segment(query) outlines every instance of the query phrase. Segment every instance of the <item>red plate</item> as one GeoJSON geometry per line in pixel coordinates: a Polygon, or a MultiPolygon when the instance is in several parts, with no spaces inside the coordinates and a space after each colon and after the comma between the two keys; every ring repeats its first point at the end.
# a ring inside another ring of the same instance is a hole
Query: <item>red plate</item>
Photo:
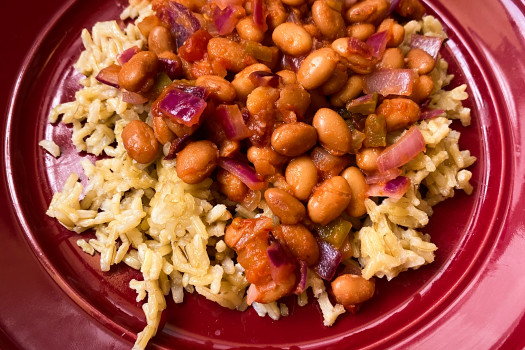
{"type": "MultiPolygon", "coordinates": [[[[458,193],[455,198],[439,205],[425,230],[439,247],[434,264],[403,274],[391,282],[379,281],[376,296],[356,315],[343,315],[332,328],[324,328],[318,306],[297,307],[288,299],[292,315],[277,322],[257,316],[252,309],[244,313],[224,309],[197,295],[189,295],[181,306],[169,303],[164,326],[152,342],[152,348],[173,349],[264,347],[304,349],[397,348],[524,348],[525,276],[520,272],[525,260],[525,212],[520,201],[524,193],[523,176],[525,169],[523,144],[525,127],[517,114],[525,112],[524,81],[525,71],[525,6],[518,0],[498,0],[479,2],[467,0],[428,1],[427,5],[444,23],[450,38],[443,52],[456,76],[453,85],[468,83],[473,120],[470,128],[454,127],[462,132],[460,143],[478,157],[473,173],[474,194],[470,196],[458,193]]],[[[2,203],[1,221],[2,249],[0,257],[0,347],[17,349],[94,348],[129,349],[145,322],[141,309],[127,283],[139,275],[123,266],[105,274],[98,271],[98,258],[83,254],[74,242],[79,238],[45,215],[52,193],[61,187],[69,172],[80,169],[77,156],[69,142],[70,128],[48,125],[47,116],[53,105],[73,99],[79,76],[70,67],[81,51],[80,30],[99,21],[117,18],[123,7],[121,0],[115,2],[106,0],[72,1],[64,5],[58,0],[2,3],[4,18],[1,31],[9,40],[4,46],[1,70],[3,96],[11,96],[5,104],[6,112],[2,116],[2,174],[0,186],[2,203]],[[65,154],[56,161],[36,145],[43,137],[55,140],[65,154]],[[35,35],[35,44],[29,49],[35,35]]]]}

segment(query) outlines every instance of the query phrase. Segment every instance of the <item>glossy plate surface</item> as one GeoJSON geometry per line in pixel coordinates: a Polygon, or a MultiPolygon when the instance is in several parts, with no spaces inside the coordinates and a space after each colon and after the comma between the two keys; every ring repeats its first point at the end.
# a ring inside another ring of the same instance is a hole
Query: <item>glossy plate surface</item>
{"type": "MultiPolygon", "coordinates": [[[[242,313],[224,309],[197,295],[189,295],[181,306],[170,303],[163,319],[164,326],[152,343],[152,348],[175,349],[261,347],[305,349],[396,348],[409,349],[464,348],[524,348],[525,277],[521,271],[525,258],[525,208],[521,202],[525,167],[523,148],[525,126],[520,115],[525,113],[524,81],[525,71],[525,6],[519,1],[428,0],[427,6],[445,25],[450,38],[443,52],[456,76],[453,85],[468,83],[471,97],[466,105],[472,109],[473,123],[468,129],[455,122],[454,127],[462,132],[460,144],[479,158],[472,170],[475,191],[471,197],[461,194],[435,207],[435,213],[425,230],[439,247],[434,264],[402,274],[391,282],[379,280],[376,296],[355,316],[343,315],[332,328],[323,328],[321,315],[316,304],[301,308],[286,300],[292,315],[277,322],[257,316],[253,310],[242,313]]],[[[81,51],[80,31],[98,21],[118,18],[124,2],[112,0],[31,2],[1,2],[2,13],[10,13],[2,24],[3,33],[11,33],[0,69],[3,77],[1,106],[2,154],[0,231],[3,247],[0,259],[0,347],[9,349],[98,348],[129,349],[145,321],[134,293],[127,285],[129,279],[140,275],[123,266],[105,274],[98,271],[98,258],[83,254],[74,242],[79,238],[45,215],[52,193],[61,188],[70,171],[80,171],[79,158],[69,142],[70,128],[47,125],[47,113],[56,104],[73,99],[79,77],[71,67],[81,51]],[[36,145],[43,138],[53,139],[65,154],[56,160],[36,145]]]]}

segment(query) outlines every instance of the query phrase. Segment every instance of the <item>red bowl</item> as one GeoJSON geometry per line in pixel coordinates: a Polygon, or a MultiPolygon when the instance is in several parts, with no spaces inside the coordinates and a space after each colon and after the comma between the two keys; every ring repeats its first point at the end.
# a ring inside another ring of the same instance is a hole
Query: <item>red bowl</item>
{"type": "MultiPolygon", "coordinates": [[[[278,321],[258,317],[252,308],[243,313],[222,308],[198,295],[186,295],[184,304],[175,304],[170,300],[162,321],[164,325],[152,342],[152,348],[194,349],[231,348],[355,349],[402,348],[515,348],[525,346],[520,334],[525,328],[523,320],[525,279],[519,271],[523,258],[525,222],[520,197],[524,192],[522,147],[524,127],[518,117],[519,112],[525,112],[525,100],[523,96],[525,9],[522,3],[500,0],[474,4],[470,0],[428,1],[427,8],[443,22],[450,38],[442,51],[455,75],[453,86],[467,82],[470,98],[465,106],[472,108],[472,126],[464,128],[456,121],[453,127],[461,132],[460,146],[479,158],[472,169],[475,192],[470,196],[458,192],[454,198],[438,205],[425,230],[439,247],[433,264],[403,274],[391,281],[379,280],[375,297],[356,315],[345,314],[330,328],[323,327],[320,309],[314,303],[299,308],[292,298],[285,300],[292,314],[278,321]]],[[[42,29],[29,53],[27,41],[13,41],[16,54],[1,69],[14,88],[3,87],[4,96],[12,95],[7,103],[8,113],[2,117],[3,141],[1,194],[6,203],[0,216],[6,252],[1,257],[0,346],[12,348],[56,348],[70,345],[75,348],[130,348],[146,321],[128,283],[131,278],[141,278],[139,273],[122,265],[107,273],[99,272],[98,256],[91,257],[80,250],[75,243],[80,237],[44,214],[54,191],[58,191],[71,171],[82,173],[78,160],[87,155],[76,153],[70,141],[71,129],[61,124],[50,125],[47,120],[48,112],[58,103],[73,100],[80,76],[71,68],[81,52],[80,31],[98,21],[116,19],[123,8],[123,1],[92,0],[88,2],[76,0],[62,6],[58,0],[44,5],[32,0],[29,4],[9,3],[4,33],[22,20],[28,24],[22,32],[33,35],[42,29]],[[61,147],[63,155],[57,160],[39,148],[38,143],[43,138],[52,139],[61,147]],[[45,16],[52,17],[44,28],[45,16]]]]}

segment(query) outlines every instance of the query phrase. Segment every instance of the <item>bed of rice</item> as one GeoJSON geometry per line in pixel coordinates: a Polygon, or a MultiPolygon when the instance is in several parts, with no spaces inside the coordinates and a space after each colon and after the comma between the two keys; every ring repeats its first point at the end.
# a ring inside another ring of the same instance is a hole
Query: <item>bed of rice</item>
{"type": "MultiPolygon", "coordinates": [[[[196,292],[226,308],[241,310],[247,309],[245,291],[248,285],[242,267],[234,262],[234,253],[223,241],[225,226],[232,216],[224,204],[215,204],[211,179],[196,185],[185,184],[176,175],[173,161],[158,160],[155,164],[139,165],[127,155],[122,143],[121,131],[130,120],[141,119],[152,125],[148,105],[133,105],[123,102],[120,90],[98,83],[95,78],[99,70],[115,62],[118,53],[132,46],[144,47],[146,41],[136,26],[130,24],[122,30],[115,21],[97,23],[90,33],[84,28],[82,39],[85,49],[74,67],[87,77],[81,81],[83,88],[75,94],[75,100],[55,107],[50,113],[50,121],[55,122],[62,115],[62,122],[73,126],[72,142],[77,150],[110,157],[92,163],[84,158],[81,162],[89,183],[83,187],[77,174],[71,174],[60,192],[54,194],[47,213],[69,230],[79,233],[89,230],[95,231],[96,239],[78,239],[77,245],[88,254],[100,253],[100,270],[109,271],[112,265],[122,262],[142,273],[143,281],[131,280],[129,286],[137,292],[137,301],[145,300],[142,307],[148,323],[139,334],[133,349],[144,349],[148,341],[156,334],[162,310],[166,308],[166,298],[170,293],[176,303],[183,302],[184,292],[196,292]]],[[[475,162],[469,151],[460,151],[458,145],[459,133],[450,128],[453,119],[459,119],[464,126],[470,124],[470,110],[460,103],[468,97],[465,84],[449,91],[442,90],[453,77],[447,74],[448,63],[440,58],[432,74],[436,86],[431,99],[431,107],[445,110],[447,115],[419,123],[419,127],[427,145],[427,150],[403,168],[404,175],[411,179],[412,186],[405,196],[399,200],[387,199],[378,204],[370,199],[366,203],[369,216],[360,230],[353,232],[353,254],[363,268],[362,273],[365,278],[375,276],[390,279],[410,268],[414,269],[433,261],[436,247],[430,240],[430,236],[418,231],[427,224],[434,205],[454,195],[456,189],[473,192],[469,181],[472,175],[466,168],[475,162]],[[418,189],[422,183],[429,189],[423,199],[418,189]]],[[[345,310],[342,305],[331,303],[322,280],[314,273],[309,272],[307,286],[311,288],[322,311],[324,324],[329,327],[345,310]]],[[[413,21],[405,26],[407,39],[415,32],[446,37],[439,22],[429,15],[419,22],[413,21]]],[[[152,13],[149,1],[132,1],[122,14],[122,18],[140,19],[152,13]]],[[[262,316],[268,315],[274,319],[288,315],[287,305],[275,303],[265,305],[254,303],[253,308],[262,316]]],[[[39,144],[57,158],[61,149],[50,140],[44,140],[39,144]]],[[[252,218],[256,214],[238,205],[235,215],[252,218]]],[[[263,200],[258,207],[259,215],[272,215],[263,200]]],[[[297,300],[300,306],[308,303],[307,295],[305,291],[297,300]]],[[[394,142],[397,135],[391,135],[390,142],[394,142]]]]}

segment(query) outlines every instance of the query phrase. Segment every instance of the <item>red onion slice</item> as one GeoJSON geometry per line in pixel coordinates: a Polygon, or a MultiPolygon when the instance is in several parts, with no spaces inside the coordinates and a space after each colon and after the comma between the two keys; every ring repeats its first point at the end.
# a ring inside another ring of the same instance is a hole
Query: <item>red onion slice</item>
{"type": "Polygon", "coordinates": [[[173,80],[180,77],[182,73],[182,66],[180,62],[181,61],[165,58],[158,58],[158,71],[166,73],[168,77],[172,80],[173,80]]]}
{"type": "Polygon", "coordinates": [[[117,59],[118,63],[122,66],[123,64],[127,62],[137,53],[141,51],[136,45],[125,50],[118,55],[117,54],[117,59]]]}
{"type": "Polygon", "coordinates": [[[398,168],[394,168],[389,170],[388,170],[383,173],[377,172],[374,173],[366,176],[365,180],[367,184],[386,183],[391,180],[394,179],[400,175],[401,175],[402,171],[398,168]]]}
{"type": "Polygon", "coordinates": [[[272,280],[277,283],[281,283],[287,280],[289,276],[295,269],[295,263],[293,259],[287,252],[283,246],[272,236],[269,237],[270,244],[267,250],[267,254],[269,259],[270,265],[270,271],[272,276],[272,280]]]}
{"type": "Polygon", "coordinates": [[[387,17],[391,15],[393,11],[395,11],[401,1],[402,0],[391,0],[390,2],[390,6],[389,10],[388,10],[386,15],[387,17]]]}
{"type": "Polygon", "coordinates": [[[434,110],[430,110],[422,111],[421,116],[420,114],[419,120],[423,120],[435,118],[445,113],[445,111],[441,109],[436,109],[434,110]]]}
{"type": "Polygon", "coordinates": [[[222,9],[216,6],[213,16],[213,21],[219,35],[224,35],[232,33],[236,25],[240,18],[235,14],[240,11],[238,10],[245,11],[241,7],[228,5],[226,8],[222,9]]]}
{"type": "Polygon", "coordinates": [[[413,159],[421,152],[425,149],[425,142],[423,136],[417,126],[412,126],[398,141],[388,147],[378,156],[377,161],[379,172],[383,173],[391,169],[400,167],[413,159]]]}
{"type": "Polygon", "coordinates": [[[435,59],[437,58],[443,42],[443,38],[431,36],[427,36],[415,34],[411,36],[410,44],[411,48],[418,48],[426,52],[435,59]]]}
{"type": "Polygon", "coordinates": [[[228,5],[235,6],[242,6],[244,2],[243,0],[215,0],[216,5],[222,10],[226,8],[228,5]]]}
{"type": "Polygon", "coordinates": [[[165,157],[164,159],[169,160],[170,160],[175,158],[177,153],[181,151],[187,144],[191,139],[191,135],[185,135],[172,141],[170,145],[170,149],[168,153],[165,157]]]}
{"type": "Polygon", "coordinates": [[[107,85],[111,86],[115,88],[120,88],[118,81],[118,75],[120,71],[121,67],[117,65],[113,64],[109,66],[100,70],[95,79],[100,82],[107,85]]]}
{"type": "Polygon", "coordinates": [[[253,0],[253,21],[256,26],[260,28],[264,28],[265,26],[265,17],[264,13],[263,0],[253,0]]]}
{"type": "Polygon", "coordinates": [[[402,197],[406,193],[412,183],[408,177],[400,176],[392,180],[391,180],[385,184],[375,184],[369,187],[367,194],[368,196],[377,197],[388,197],[398,199],[402,197]]]}
{"type": "Polygon", "coordinates": [[[123,89],[122,92],[122,99],[124,102],[137,105],[138,104],[143,104],[147,102],[148,102],[148,98],[144,96],[137,93],[128,91],[123,89]]]}
{"type": "Polygon", "coordinates": [[[319,259],[317,264],[315,265],[314,270],[322,279],[327,280],[331,280],[334,276],[339,265],[342,259],[342,255],[341,252],[330,244],[319,238],[317,238],[317,242],[319,247],[319,259]]]}
{"type": "Polygon", "coordinates": [[[410,96],[412,93],[415,75],[414,71],[410,69],[380,69],[366,76],[364,80],[364,92],[367,94],[377,93],[384,96],[393,95],[397,95],[410,96]]]}
{"type": "Polygon", "coordinates": [[[388,40],[388,32],[386,31],[382,31],[372,35],[367,39],[366,44],[370,46],[373,50],[372,56],[375,58],[380,59],[383,55],[385,51],[388,40]]]}
{"type": "Polygon", "coordinates": [[[188,92],[175,88],[171,88],[170,90],[160,96],[154,103],[152,109],[160,111],[162,115],[168,116],[176,122],[187,126],[191,126],[199,123],[202,115],[207,105],[204,99],[198,97],[188,92]]]}
{"type": "Polygon", "coordinates": [[[244,121],[242,114],[237,105],[223,105],[218,106],[215,111],[215,117],[219,120],[228,139],[233,140],[241,140],[249,137],[251,134],[244,121]]]}
{"type": "Polygon", "coordinates": [[[178,47],[182,46],[186,40],[195,32],[201,28],[200,22],[199,21],[188,8],[174,1],[160,1],[158,2],[154,2],[153,8],[159,18],[164,22],[170,25],[172,34],[176,37],[177,48],[178,47]]]}
{"type": "Polygon", "coordinates": [[[294,292],[294,294],[298,295],[302,293],[306,288],[308,270],[308,266],[306,262],[300,259],[299,264],[299,281],[294,292]]]}
{"type": "Polygon", "coordinates": [[[255,171],[251,166],[244,162],[235,159],[225,158],[219,158],[218,165],[222,168],[235,175],[245,184],[252,190],[261,190],[267,187],[267,184],[264,180],[260,179],[255,171]]]}

